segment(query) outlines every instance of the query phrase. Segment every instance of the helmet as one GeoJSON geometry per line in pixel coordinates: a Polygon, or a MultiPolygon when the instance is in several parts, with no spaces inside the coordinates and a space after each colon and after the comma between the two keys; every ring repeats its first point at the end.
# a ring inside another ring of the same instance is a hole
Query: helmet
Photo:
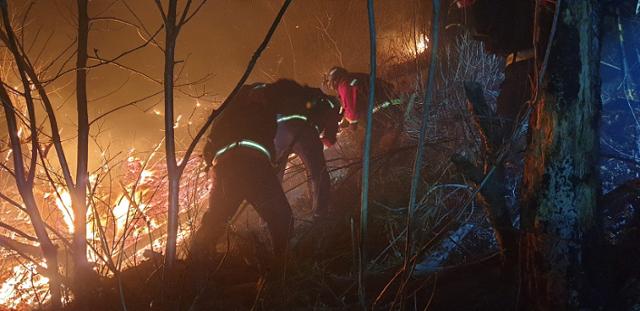
{"type": "Polygon", "coordinates": [[[340,80],[348,75],[348,71],[344,68],[338,66],[334,66],[326,73],[324,77],[323,86],[331,90],[336,90],[337,84],[340,80]]]}

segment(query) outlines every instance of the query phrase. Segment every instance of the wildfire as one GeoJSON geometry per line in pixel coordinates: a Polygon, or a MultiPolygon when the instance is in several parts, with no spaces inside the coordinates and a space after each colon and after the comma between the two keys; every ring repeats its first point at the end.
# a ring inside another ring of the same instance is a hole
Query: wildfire
{"type": "Polygon", "coordinates": [[[415,45],[416,54],[421,54],[425,52],[428,49],[429,45],[429,38],[424,34],[420,34],[422,35],[419,35],[416,41],[415,45]]]}
{"type": "Polygon", "coordinates": [[[180,123],[181,118],[182,120],[182,115],[178,115],[174,124],[174,128],[178,128],[180,123]]]}
{"type": "MultiPolygon", "coordinates": [[[[98,267],[105,265],[104,258],[111,257],[121,270],[138,262],[133,257],[143,255],[145,250],[162,251],[166,242],[166,234],[165,230],[167,197],[166,184],[166,170],[164,159],[153,159],[158,153],[154,149],[144,160],[134,155],[135,150],[131,149],[119,168],[118,187],[108,183],[98,175],[89,176],[91,188],[87,220],[87,241],[93,246],[88,249],[88,259],[98,267]]],[[[5,307],[15,309],[29,309],[46,300],[48,296],[48,279],[36,271],[37,265],[33,264],[18,263],[14,261],[13,266],[0,281],[0,311],[5,307]]],[[[71,192],[64,185],[41,184],[34,188],[35,193],[44,200],[43,209],[56,215],[55,220],[50,225],[70,235],[75,232],[71,192]]],[[[200,206],[206,200],[210,186],[207,175],[201,171],[200,158],[190,158],[181,185],[180,202],[184,215],[191,207],[200,206]]],[[[189,234],[188,226],[181,225],[178,240],[183,241],[189,234]]],[[[107,276],[112,275],[109,269],[96,269],[107,276]]],[[[13,260],[5,255],[1,255],[7,260],[13,260]]],[[[113,166],[105,169],[112,170],[117,167],[113,166]]],[[[180,216],[186,219],[191,216],[180,216]]],[[[66,271],[63,266],[60,271],[66,271]]],[[[65,251],[62,247],[60,253],[65,251]]]]}
{"type": "MultiPolygon", "coordinates": [[[[117,203],[113,209],[113,213],[115,218],[116,224],[116,231],[118,234],[123,233],[127,226],[128,222],[132,221],[133,215],[134,217],[132,210],[137,209],[144,214],[146,209],[146,204],[142,203],[132,203],[126,195],[122,195],[117,201],[117,203]],[[134,204],[137,204],[137,208],[136,208],[134,204]]],[[[136,202],[140,202],[144,194],[143,192],[137,192],[134,194],[136,202]]]]}
{"type": "MultiPolygon", "coordinates": [[[[61,187],[57,187],[57,192],[60,197],[56,196],[55,202],[58,209],[61,213],[69,233],[73,233],[75,229],[74,226],[74,218],[73,213],[71,208],[72,202],[70,193],[65,189],[61,187]]],[[[51,194],[45,194],[45,197],[49,195],[51,194]]]]}
{"type": "Polygon", "coordinates": [[[35,264],[28,262],[29,263],[20,264],[13,267],[10,277],[4,282],[0,288],[0,306],[14,309],[23,306],[32,306],[38,303],[42,303],[48,299],[49,295],[47,289],[48,278],[43,276],[36,271],[37,268],[35,264]]]}
{"type": "Polygon", "coordinates": [[[154,175],[154,172],[150,170],[146,170],[146,169],[140,173],[140,177],[138,181],[139,184],[145,184],[145,183],[150,181],[151,177],[155,176],[154,175]]]}

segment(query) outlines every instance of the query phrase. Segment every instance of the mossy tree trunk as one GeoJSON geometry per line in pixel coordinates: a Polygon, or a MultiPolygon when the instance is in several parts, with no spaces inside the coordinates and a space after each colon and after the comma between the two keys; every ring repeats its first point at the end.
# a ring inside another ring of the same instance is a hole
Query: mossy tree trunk
{"type": "Polygon", "coordinates": [[[597,174],[598,132],[598,117],[601,105],[600,100],[599,61],[600,60],[599,25],[600,21],[598,0],[563,0],[560,4],[557,28],[552,43],[547,69],[530,123],[530,139],[526,157],[523,190],[522,226],[525,233],[521,245],[524,288],[528,296],[528,308],[550,310],[576,309],[585,303],[583,297],[588,287],[585,263],[585,253],[588,237],[597,227],[597,210],[596,201],[599,185],[597,174]]]}

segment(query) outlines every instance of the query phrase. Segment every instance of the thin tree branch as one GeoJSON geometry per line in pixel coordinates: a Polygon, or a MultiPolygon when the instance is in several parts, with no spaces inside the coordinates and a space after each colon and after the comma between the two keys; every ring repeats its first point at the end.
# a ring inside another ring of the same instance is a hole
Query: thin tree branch
{"type": "Polygon", "coordinates": [[[38,239],[30,235],[19,229],[4,222],[0,221],[0,227],[4,228],[10,231],[15,233],[23,238],[33,242],[37,242],[39,240],[38,239]]]}
{"type": "Polygon", "coordinates": [[[180,22],[180,26],[181,26],[188,23],[200,10],[207,1],[208,0],[202,0],[201,2],[192,13],[180,22]]]}
{"type": "MultiPolygon", "coordinates": [[[[409,260],[414,250],[412,235],[413,233],[413,218],[417,203],[416,200],[418,189],[420,185],[421,174],[425,150],[425,142],[427,135],[428,121],[431,103],[433,96],[433,91],[435,80],[439,42],[440,14],[440,0],[432,0],[433,9],[433,13],[431,37],[432,43],[428,76],[424,90],[425,90],[422,115],[422,122],[418,142],[418,146],[415,157],[408,209],[406,219],[406,236],[404,260],[404,270],[408,271],[409,260]]],[[[410,272],[405,277],[410,277],[410,272]]]]}
{"type": "MultiPolygon", "coordinates": [[[[95,57],[96,59],[101,61],[97,64],[93,65],[89,65],[82,68],[83,70],[87,70],[96,68],[102,66],[106,64],[115,62],[120,59],[132,53],[144,48],[150,44],[153,40],[160,32],[164,28],[161,25],[152,36],[152,37],[143,43],[135,47],[128,50],[122,52],[116,56],[110,59],[104,59],[95,57]]],[[[46,84],[59,78],[69,73],[78,71],[80,68],[75,67],[58,73],[54,76],[46,80],[41,82],[46,84]]]]}
{"type": "Polygon", "coordinates": [[[164,24],[167,24],[167,15],[165,13],[161,3],[160,0],[154,0],[155,3],[158,9],[163,20],[164,24]]]}
{"type": "Polygon", "coordinates": [[[270,41],[285,13],[292,1],[293,0],[285,0],[281,8],[262,42],[254,53],[245,70],[245,71],[232,91],[219,108],[214,110],[210,115],[205,123],[200,129],[193,140],[188,147],[179,166],[180,174],[184,169],[189,159],[199,141],[218,115],[223,112],[226,107],[233,101],[239,90],[244,84],[253,70],[258,60],[262,53],[266,48],[270,41]]]}

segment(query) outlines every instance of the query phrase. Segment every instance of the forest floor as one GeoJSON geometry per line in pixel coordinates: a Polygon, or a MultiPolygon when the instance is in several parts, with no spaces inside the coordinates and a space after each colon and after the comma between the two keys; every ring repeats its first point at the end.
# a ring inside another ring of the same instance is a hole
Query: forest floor
{"type": "MultiPolygon", "coordinates": [[[[313,221],[308,216],[309,199],[303,198],[292,204],[297,223],[285,266],[271,259],[268,235],[263,223],[244,230],[239,226],[218,243],[218,254],[205,265],[197,267],[184,261],[179,261],[174,275],[167,282],[162,273],[162,255],[149,252],[147,260],[138,265],[102,282],[102,287],[88,304],[95,310],[129,310],[194,310],[359,310],[356,240],[359,194],[356,184],[345,182],[333,188],[332,195],[331,217],[313,221]]],[[[401,301],[416,310],[485,310],[512,309],[515,302],[512,288],[508,287],[502,274],[499,258],[481,209],[471,209],[468,214],[455,212],[454,203],[434,214],[420,215],[423,220],[440,219],[422,233],[417,232],[418,245],[434,244],[424,253],[437,252],[437,246],[449,239],[464,222],[457,222],[447,228],[443,219],[472,221],[476,223],[475,230],[446,253],[441,265],[432,271],[407,278],[402,275],[404,242],[403,233],[406,209],[392,207],[405,206],[408,197],[407,180],[411,175],[390,173],[373,183],[367,249],[369,263],[364,279],[366,286],[365,298],[377,310],[399,309],[401,301]]],[[[395,172],[406,170],[408,166],[394,168],[395,172]]],[[[72,305],[68,309],[87,309],[72,305]]]]}
{"type": "MultiPolygon", "coordinates": [[[[211,275],[204,286],[195,288],[201,280],[195,280],[183,261],[177,265],[178,286],[170,286],[162,281],[162,273],[157,264],[150,260],[121,274],[122,297],[118,295],[119,287],[116,279],[109,280],[107,294],[94,301],[93,310],[123,310],[123,302],[128,310],[358,310],[357,279],[354,273],[347,272],[343,274],[331,271],[318,272],[318,267],[306,267],[294,262],[289,265],[290,272],[284,281],[248,263],[242,258],[232,256],[226,258],[225,263],[216,267],[215,274],[211,275]]],[[[409,310],[498,310],[515,309],[515,291],[503,277],[497,255],[481,262],[449,269],[436,273],[411,278],[403,291],[399,291],[399,282],[392,283],[384,296],[375,303],[375,309],[380,310],[398,309],[395,299],[398,294],[412,297],[404,302],[411,304],[409,310]]],[[[377,300],[395,274],[395,270],[370,272],[365,279],[367,285],[366,298],[371,301],[377,300]]],[[[346,263],[348,271],[352,264],[346,263]]]]}

